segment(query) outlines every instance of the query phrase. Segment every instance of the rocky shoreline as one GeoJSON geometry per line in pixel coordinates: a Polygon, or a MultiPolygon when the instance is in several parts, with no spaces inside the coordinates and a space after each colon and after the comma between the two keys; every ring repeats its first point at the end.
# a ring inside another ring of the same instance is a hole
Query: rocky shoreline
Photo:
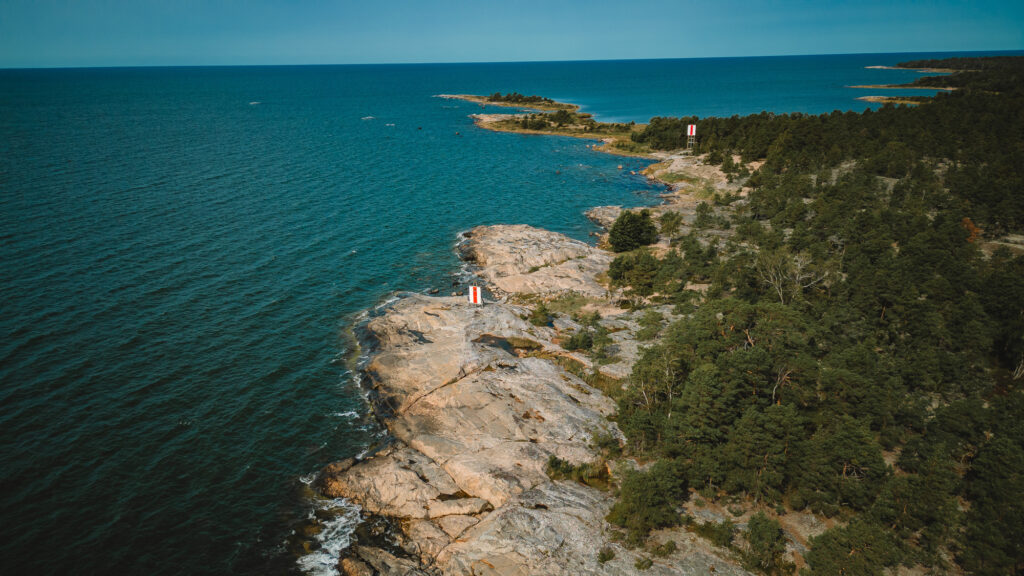
{"type": "MultiPolygon", "coordinates": [[[[585,294],[606,302],[616,297],[596,280],[611,259],[610,254],[562,235],[526,226],[491,226],[472,229],[459,253],[479,267],[478,273],[503,300],[472,306],[465,298],[410,295],[392,304],[365,326],[374,348],[364,370],[373,409],[390,434],[390,444],[369,458],[335,463],[322,470],[316,486],[326,498],[342,498],[361,507],[365,517],[388,524],[388,539],[364,543],[358,534],[337,567],[344,574],[633,574],[639,554],[615,543],[605,517],[613,501],[612,493],[569,480],[551,480],[546,469],[551,456],[576,465],[601,461],[597,441],[619,443],[623,435],[609,418],[615,411],[615,403],[564,366],[583,365],[585,360],[559,346],[560,336],[578,327],[571,319],[558,317],[548,326],[537,326],[526,320],[532,310],[508,301],[527,295],[585,294]],[[603,546],[615,551],[615,558],[600,563],[597,553],[603,546]]],[[[698,540],[670,534],[681,546],[670,556],[655,561],[648,574],[705,574],[712,565],[717,574],[746,574],[737,565],[716,557],[698,540]]]]}
{"type": "MultiPolygon", "coordinates": [[[[367,322],[368,360],[362,371],[372,409],[389,434],[387,445],[365,459],[336,462],[320,472],[316,487],[325,498],[341,498],[360,507],[365,521],[336,566],[345,575],[400,574],[446,575],[481,574],[635,574],[637,562],[651,555],[623,547],[605,517],[614,500],[612,492],[571,480],[552,480],[547,469],[551,457],[575,465],[607,466],[610,478],[622,472],[605,463],[599,445],[619,445],[625,440],[613,421],[615,403],[580,377],[589,372],[621,387],[638,354],[636,317],[616,304],[623,295],[608,287],[605,276],[613,254],[560,234],[523,225],[480,226],[465,233],[457,251],[496,299],[472,306],[465,298],[409,295],[393,303],[367,322]],[[600,366],[583,355],[563,349],[560,342],[581,326],[567,314],[554,314],[546,326],[530,323],[531,304],[564,297],[585,301],[581,311],[600,310],[603,325],[612,330],[616,361],[600,366]],[[598,557],[601,550],[613,552],[613,558],[598,557]]],[[[704,166],[694,157],[665,155],[646,174],[670,188],[662,205],[649,208],[656,213],[680,212],[684,229],[695,221],[698,189],[740,194],[742,189],[714,167],[704,166]],[[690,174],[686,182],[669,183],[682,170],[690,174]]],[[[747,574],[734,559],[723,558],[706,542],[681,528],[656,532],[654,541],[674,541],[675,552],[653,559],[648,574],[747,574]]],[[[586,215],[606,229],[623,209],[615,206],[594,208],[586,215]]],[[[638,466],[626,460],[619,466],[638,466]]]]}

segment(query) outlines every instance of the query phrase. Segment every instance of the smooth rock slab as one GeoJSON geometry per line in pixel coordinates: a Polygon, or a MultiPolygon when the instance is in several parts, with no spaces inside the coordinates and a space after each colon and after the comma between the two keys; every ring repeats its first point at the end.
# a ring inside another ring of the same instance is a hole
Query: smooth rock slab
{"type": "Polygon", "coordinates": [[[466,516],[455,515],[439,518],[435,521],[438,526],[453,539],[459,538],[468,528],[478,523],[479,519],[472,516],[466,516]]]}
{"type": "Polygon", "coordinates": [[[431,502],[428,506],[428,514],[429,518],[434,519],[454,515],[472,515],[482,513],[490,507],[488,501],[478,498],[462,498],[460,499],[444,500],[431,502]]]}
{"type": "Polygon", "coordinates": [[[459,248],[464,258],[480,266],[479,275],[492,285],[497,291],[512,294],[530,294],[553,295],[570,292],[601,298],[608,294],[608,289],[595,280],[597,276],[607,270],[612,258],[611,254],[561,234],[524,225],[496,225],[476,227],[466,234],[468,240],[459,248]]]}
{"type": "Polygon", "coordinates": [[[403,558],[399,558],[381,549],[365,546],[356,546],[356,552],[359,557],[367,563],[382,576],[427,576],[426,572],[422,571],[416,563],[410,560],[403,558]]]}
{"type": "Polygon", "coordinates": [[[450,536],[433,522],[425,520],[413,519],[402,527],[402,548],[408,553],[422,558],[429,561],[436,557],[451,541],[450,536]]]}
{"type": "Polygon", "coordinates": [[[597,552],[601,545],[604,521],[610,501],[609,496],[588,488],[570,483],[548,483],[521,495],[489,515],[464,533],[462,537],[444,550],[438,557],[438,564],[444,567],[444,573],[452,575],[477,574],[527,574],[540,575],[605,573],[597,560],[597,552]]]}
{"type": "Polygon", "coordinates": [[[331,498],[344,497],[356,502],[367,511],[386,516],[404,518],[427,518],[430,504],[438,499],[443,494],[455,494],[459,489],[452,479],[439,467],[420,453],[403,446],[394,446],[335,475],[325,477],[322,482],[324,495],[331,498]]]}

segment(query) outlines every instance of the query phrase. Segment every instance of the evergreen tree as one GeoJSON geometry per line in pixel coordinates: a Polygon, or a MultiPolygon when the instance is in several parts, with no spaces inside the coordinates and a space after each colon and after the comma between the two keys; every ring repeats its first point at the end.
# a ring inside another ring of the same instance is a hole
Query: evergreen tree
{"type": "Polygon", "coordinates": [[[634,545],[641,545],[652,529],[674,526],[680,524],[681,516],[676,510],[687,496],[687,487],[678,465],[672,460],[661,460],[645,472],[629,471],[621,483],[619,499],[612,507],[607,517],[608,522],[627,529],[627,543],[634,545]]]}
{"type": "Polygon", "coordinates": [[[963,566],[976,574],[987,576],[1018,574],[1024,573],[1024,525],[1024,450],[1017,441],[998,436],[987,443],[973,462],[967,491],[973,505],[967,516],[967,528],[964,540],[963,566]]]}
{"type": "Polygon", "coordinates": [[[811,539],[812,547],[806,558],[811,570],[811,576],[838,576],[842,575],[871,576],[881,576],[886,573],[885,568],[896,564],[901,560],[898,544],[884,527],[866,521],[860,518],[854,518],[848,525],[831,529],[819,536],[811,539]]]}
{"type": "Polygon", "coordinates": [[[652,220],[648,210],[643,210],[639,213],[626,210],[622,212],[613,224],[609,234],[609,242],[614,252],[623,252],[633,250],[640,247],[654,243],[657,239],[657,228],[652,220]]]}
{"type": "Polygon", "coordinates": [[[786,548],[785,537],[777,520],[768,518],[763,512],[758,512],[750,518],[746,535],[746,539],[749,545],[749,551],[746,556],[747,565],[768,574],[776,574],[785,573],[793,569],[782,558],[786,548]]]}
{"type": "Polygon", "coordinates": [[[771,405],[766,408],[750,407],[731,430],[728,441],[721,453],[727,467],[724,474],[726,478],[725,488],[730,491],[744,491],[753,497],[754,501],[766,501],[772,503],[780,501],[804,442],[802,420],[793,405],[771,405]]]}

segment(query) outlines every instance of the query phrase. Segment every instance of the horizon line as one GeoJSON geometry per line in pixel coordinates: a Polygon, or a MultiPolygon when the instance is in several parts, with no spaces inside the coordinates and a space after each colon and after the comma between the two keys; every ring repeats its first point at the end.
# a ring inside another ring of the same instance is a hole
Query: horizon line
{"type": "Polygon", "coordinates": [[[1024,48],[1009,49],[949,50],[932,50],[885,52],[845,52],[823,53],[773,54],[730,56],[669,57],[635,58],[614,58],[535,60],[458,61],[365,62],[337,63],[240,64],[133,64],[90,65],[14,66],[0,66],[0,70],[62,70],[168,68],[280,67],[347,66],[410,66],[443,65],[512,64],[560,63],[579,62],[632,62],[674,60],[697,60],[769,58],[784,58],[818,56],[862,56],[912,54],[965,54],[988,53],[1018,53],[1024,56],[1024,48]]]}

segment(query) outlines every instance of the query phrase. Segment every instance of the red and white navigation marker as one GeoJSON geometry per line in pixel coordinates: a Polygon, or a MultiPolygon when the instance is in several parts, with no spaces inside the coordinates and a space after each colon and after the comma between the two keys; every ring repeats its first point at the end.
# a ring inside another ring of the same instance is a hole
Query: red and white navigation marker
{"type": "Polygon", "coordinates": [[[481,288],[478,286],[470,286],[468,293],[469,302],[472,304],[482,304],[482,299],[481,288]]]}
{"type": "Polygon", "coordinates": [[[696,134],[696,125],[691,123],[688,127],[687,132],[687,136],[695,136],[696,134]]]}

